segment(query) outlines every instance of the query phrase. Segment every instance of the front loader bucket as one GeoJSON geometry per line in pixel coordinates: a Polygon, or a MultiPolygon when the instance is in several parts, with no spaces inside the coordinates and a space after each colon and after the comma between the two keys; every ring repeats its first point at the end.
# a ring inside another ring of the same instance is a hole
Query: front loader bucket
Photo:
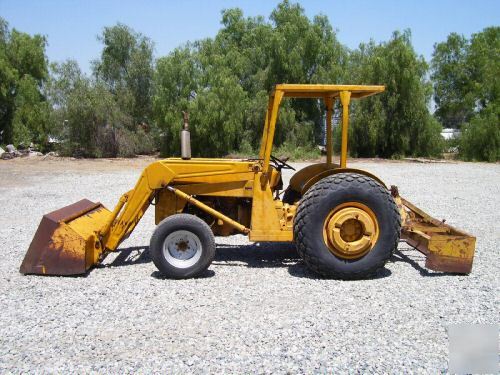
{"type": "Polygon", "coordinates": [[[102,247],[97,234],[106,224],[111,214],[102,204],[84,199],[73,204],[44,215],[22,263],[19,271],[24,274],[67,275],[74,275],[83,274],[91,267],[98,262],[102,251],[102,247]]]}
{"type": "Polygon", "coordinates": [[[442,221],[435,219],[411,203],[398,195],[397,188],[394,187],[391,189],[401,213],[402,222],[401,239],[405,241],[411,246],[423,253],[426,257],[425,267],[435,271],[465,274],[471,273],[472,268],[476,238],[470,234],[446,224],[442,221]]]}

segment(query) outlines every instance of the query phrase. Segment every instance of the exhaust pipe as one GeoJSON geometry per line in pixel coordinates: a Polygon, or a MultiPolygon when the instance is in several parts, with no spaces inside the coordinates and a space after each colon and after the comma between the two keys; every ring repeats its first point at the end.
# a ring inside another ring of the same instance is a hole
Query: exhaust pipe
{"type": "Polygon", "coordinates": [[[190,140],[189,123],[188,125],[189,119],[189,113],[182,111],[184,120],[183,127],[181,131],[181,156],[183,160],[191,159],[191,144],[190,140]]]}

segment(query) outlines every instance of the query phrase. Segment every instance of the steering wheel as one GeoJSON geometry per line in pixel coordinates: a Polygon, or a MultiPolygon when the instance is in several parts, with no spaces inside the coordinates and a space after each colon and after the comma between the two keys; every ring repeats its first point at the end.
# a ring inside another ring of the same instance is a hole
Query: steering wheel
{"type": "Polygon", "coordinates": [[[284,160],[279,159],[272,155],[270,155],[270,159],[276,164],[276,168],[279,172],[282,169],[290,169],[296,171],[296,169],[290,165],[285,162],[289,159],[287,158],[284,160]]]}

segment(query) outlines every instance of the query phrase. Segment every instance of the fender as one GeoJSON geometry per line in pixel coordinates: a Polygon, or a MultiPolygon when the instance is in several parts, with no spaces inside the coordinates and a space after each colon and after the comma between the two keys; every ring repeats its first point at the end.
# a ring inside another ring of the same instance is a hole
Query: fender
{"type": "Polygon", "coordinates": [[[329,165],[325,163],[318,163],[316,164],[312,164],[305,167],[296,172],[291,178],[289,184],[289,188],[297,192],[301,192],[305,184],[312,178],[317,175],[326,171],[331,171],[341,166],[337,164],[333,164],[329,165]]]}
{"type": "Polygon", "coordinates": [[[301,194],[304,195],[310,187],[320,180],[328,176],[340,173],[357,173],[371,178],[379,182],[382,186],[387,187],[383,181],[379,178],[371,173],[364,170],[352,168],[336,168],[334,169],[328,169],[316,174],[304,183],[302,187],[301,194]]]}

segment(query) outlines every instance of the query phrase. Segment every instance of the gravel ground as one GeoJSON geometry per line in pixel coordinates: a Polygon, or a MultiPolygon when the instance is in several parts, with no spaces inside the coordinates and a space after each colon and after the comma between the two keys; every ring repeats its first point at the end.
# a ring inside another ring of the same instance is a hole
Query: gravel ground
{"type": "Polygon", "coordinates": [[[0,247],[3,259],[0,263],[0,372],[45,372],[56,373],[79,372],[120,373],[127,372],[194,373],[218,372],[235,373],[303,373],[320,372],[433,373],[446,372],[448,360],[447,323],[498,323],[499,270],[498,251],[500,235],[500,164],[444,163],[425,164],[381,161],[354,161],[353,166],[371,171],[387,183],[399,185],[401,194],[433,215],[478,236],[476,256],[472,275],[454,276],[430,272],[423,268],[424,257],[404,243],[376,279],[361,281],[322,280],[306,270],[291,244],[251,244],[242,235],[217,239],[218,248],[215,261],[203,278],[181,281],[165,280],[160,277],[149,257],[147,248],[153,229],[153,210],[147,213],[130,238],[121,245],[121,252],[106,259],[105,264],[81,278],[23,276],[18,273],[20,263],[43,214],[85,197],[113,207],[120,195],[132,187],[142,168],[141,162],[117,164],[113,162],[0,161],[0,247]]]}

